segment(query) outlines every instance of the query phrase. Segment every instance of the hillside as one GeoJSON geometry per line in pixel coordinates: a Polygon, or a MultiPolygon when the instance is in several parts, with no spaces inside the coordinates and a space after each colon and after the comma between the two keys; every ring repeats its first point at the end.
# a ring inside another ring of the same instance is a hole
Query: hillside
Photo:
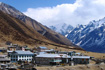
{"type": "MultiPolygon", "coordinates": [[[[48,39],[36,31],[30,26],[29,26],[22,21],[18,20],[20,19],[15,18],[10,15],[6,14],[1,11],[0,12],[0,44],[4,43],[4,42],[8,41],[21,45],[27,45],[31,46],[30,48],[34,47],[33,46],[42,45],[46,45],[48,48],[48,45],[52,45],[56,47],[60,47],[76,49],[83,50],[77,46],[73,45],[75,46],[69,46],[58,44],[48,39]]],[[[2,46],[4,46],[3,44],[2,46]]],[[[50,48],[52,48],[51,46],[50,48]]]]}
{"type": "Polygon", "coordinates": [[[0,41],[5,41],[18,42],[22,44],[26,44],[35,45],[36,42],[37,44],[38,40],[39,40],[47,42],[51,42],[50,41],[46,39],[48,38],[46,38],[41,35],[36,31],[29,26],[24,24],[25,23],[15,18],[0,11],[0,41]]]}
{"type": "Polygon", "coordinates": [[[8,14],[21,20],[25,23],[23,24],[26,24],[30,26],[35,30],[44,36],[48,39],[56,43],[66,45],[75,45],[71,43],[70,40],[69,40],[62,35],[53,31],[47,27],[43,25],[35,20],[34,20],[20,12],[13,7],[3,3],[1,3],[0,6],[0,10],[3,11],[3,12],[8,14]]]}

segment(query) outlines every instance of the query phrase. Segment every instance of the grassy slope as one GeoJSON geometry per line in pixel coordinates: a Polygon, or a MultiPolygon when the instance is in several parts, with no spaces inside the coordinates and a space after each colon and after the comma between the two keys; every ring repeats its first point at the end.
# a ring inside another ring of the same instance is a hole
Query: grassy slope
{"type": "Polygon", "coordinates": [[[35,42],[38,42],[36,39],[47,42],[51,42],[44,37],[29,26],[24,24],[25,23],[21,21],[8,15],[3,13],[3,12],[0,11],[0,37],[1,41],[14,41],[12,42],[20,41],[22,43],[31,44],[35,44],[35,42]]]}

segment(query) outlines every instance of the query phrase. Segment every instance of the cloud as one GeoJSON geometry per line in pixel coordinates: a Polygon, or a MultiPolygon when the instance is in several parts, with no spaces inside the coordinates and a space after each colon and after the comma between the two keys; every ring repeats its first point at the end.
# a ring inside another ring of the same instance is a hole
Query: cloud
{"type": "Polygon", "coordinates": [[[28,16],[29,16],[34,19],[38,21],[39,22],[40,22],[45,25],[49,26],[58,24],[62,23],[66,23],[72,25],[72,26],[76,26],[78,24],[84,24],[84,25],[89,23],[89,22],[93,20],[97,20],[102,18],[105,17],[105,0],[76,0],[74,4],[63,4],[52,7],[48,7],[32,8],[28,8],[26,12],[22,12],[25,14],[28,16]]]}

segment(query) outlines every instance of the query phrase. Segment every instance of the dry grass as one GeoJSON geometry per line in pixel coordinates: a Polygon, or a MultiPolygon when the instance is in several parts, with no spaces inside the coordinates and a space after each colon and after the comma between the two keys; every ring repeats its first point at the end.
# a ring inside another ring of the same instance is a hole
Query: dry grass
{"type": "Polygon", "coordinates": [[[27,25],[25,25],[25,23],[21,21],[20,20],[15,18],[3,13],[3,12],[0,11],[0,41],[10,41],[14,43],[27,44],[31,45],[35,45],[35,43],[37,43],[41,41],[52,43],[51,41],[50,41],[46,38],[40,34],[31,27],[27,25]]]}
{"type": "Polygon", "coordinates": [[[105,70],[105,64],[102,64],[98,65],[82,65],[70,66],[58,66],[60,67],[56,66],[50,67],[52,66],[44,67],[36,67],[37,70],[105,70]]]}

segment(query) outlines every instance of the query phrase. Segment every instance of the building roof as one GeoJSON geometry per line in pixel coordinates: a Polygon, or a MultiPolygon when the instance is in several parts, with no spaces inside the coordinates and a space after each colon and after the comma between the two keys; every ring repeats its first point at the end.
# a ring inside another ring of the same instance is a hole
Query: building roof
{"type": "Polygon", "coordinates": [[[0,58],[0,61],[10,61],[10,59],[8,58],[0,58]]]}
{"type": "Polygon", "coordinates": [[[10,59],[6,57],[8,56],[6,55],[0,55],[0,61],[10,61],[10,59]]]}
{"type": "Polygon", "coordinates": [[[7,50],[8,53],[12,53],[14,51],[11,51],[7,50]]]}
{"type": "Polygon", "coordinates": [[[18,54],[28,54],[33,55],[35,53],[33,53],[29,51],[28,51],[16,50],[18,51],[14,51],[18,54]]]}
{"type": "Polygon", "coordinates": [[[82,58],[86,59],[90,59],[90,56],[69,56],[65,54],[52,54],[42,53],[36,56],[37,57],[51,58],[62,58],[60,57],[65,58],[81,58],[82,60],[82,58]]]}
{"type": "Polygon", "coordinates": [[[25,49],[29,50],[31,49],[27,47],[25,49]]]}
{"type": "Polygon", "coordinates": [[[61,58],[61,56],[57,54],[40,54],[35,57],[39,57],[50,58],[61,58]]]}
{"type": "Polygon", "coordinates": [[[91,57],[89,56],[71,56],[74,58],[85,58],[89,59],[91,57]]]}
{"type": "Polygon", "coordinates": [[[46,49],[47,49],[47,47],[41,46],[37,48],[46,49]]]}
{"type": "Polygon", "coordinates": [[[16,48],[16,46],[8,46],[8,48],[12,48],[10,47],[15,48],[16,48]]]}
{"type": "Polygon", "coordinates": [[[0,57],[6,57],[8,55],[0,55],[0,57]]]}

